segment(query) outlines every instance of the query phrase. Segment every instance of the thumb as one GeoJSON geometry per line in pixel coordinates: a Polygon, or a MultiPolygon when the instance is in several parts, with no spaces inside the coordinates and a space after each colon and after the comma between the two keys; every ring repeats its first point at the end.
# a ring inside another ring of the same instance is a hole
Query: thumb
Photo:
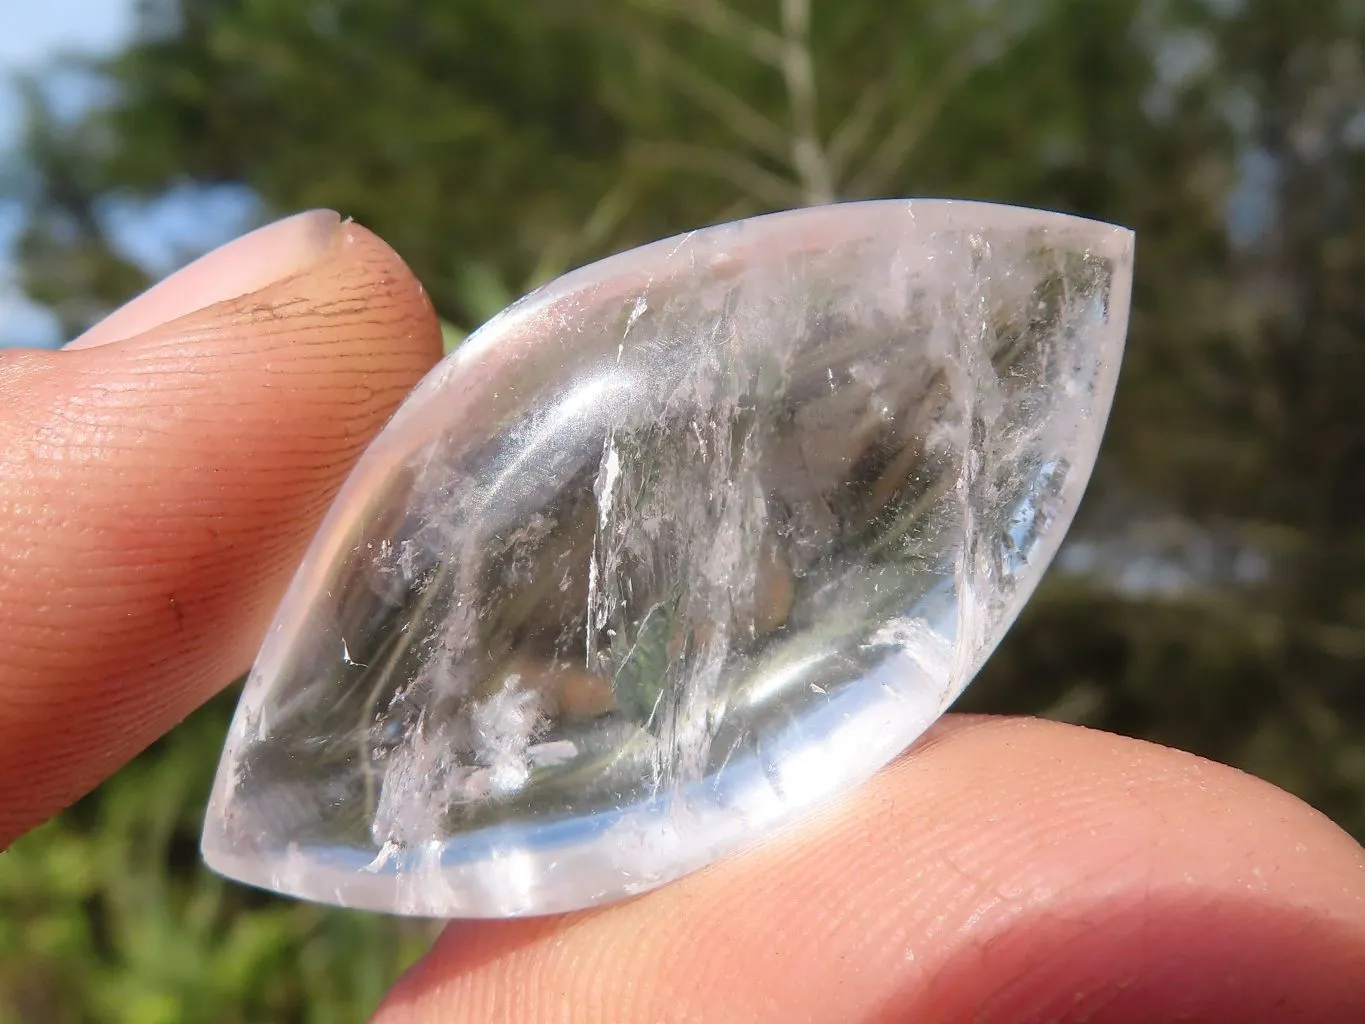
{"type": "Polygon", "coordinates": [[[421,287],[394,253],[371,233],[328,212],[312,212],[271,225],[216,251],[152,289],[60,352],[0,352],[0,663],[0,846],[90,789],[248,666],[266,623],[313,529],[360,451],[440,353],[440,331],[421,287]]]}

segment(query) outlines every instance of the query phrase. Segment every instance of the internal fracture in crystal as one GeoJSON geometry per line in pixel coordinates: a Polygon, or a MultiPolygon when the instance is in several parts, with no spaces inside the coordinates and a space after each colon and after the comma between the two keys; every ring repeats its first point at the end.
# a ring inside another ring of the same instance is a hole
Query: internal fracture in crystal
{"type": "Polygon", "coordinates": [[[429,375],[363,457],[322,526],[277,615],[238,708],[211,800],[202,849],[210,866],[233,878],[303,898],[396,913],[449,917],[551,913],[599,904],[651,889],[727,854],[876,771],[920,736],[959,694],[1008,628],[1058,546],[1089,477],[1115,385],[1128,314],[1133,238],[1123,229],[1055,214],[950,201],[883,201],[816,208],[710,228],[622,254],[564,277],[500,314],[429,375]]]}

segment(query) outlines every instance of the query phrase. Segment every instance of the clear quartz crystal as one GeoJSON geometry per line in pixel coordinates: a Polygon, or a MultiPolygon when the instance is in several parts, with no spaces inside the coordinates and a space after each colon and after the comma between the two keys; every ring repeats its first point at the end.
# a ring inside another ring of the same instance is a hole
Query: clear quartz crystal
{"type": "Polygon", "coordinates": [[[588,907],[645,891],[713,861],[871,775],[923,734],[968,683],[1019,611],[1062,539],[1089,476],[1115,387],[1130,303],[1132,234],[1120,228],[1061,215],[976,203],[911,200],[834,205],[713,227],[623,253],[557,280],[499,315],[427,377],[364,456],[319,531],[276,617],[235,717],[209,807],[202,850],[209,865],[232,878],[303,898],[394,913],[447,917],[528,915],[588,907]]]}

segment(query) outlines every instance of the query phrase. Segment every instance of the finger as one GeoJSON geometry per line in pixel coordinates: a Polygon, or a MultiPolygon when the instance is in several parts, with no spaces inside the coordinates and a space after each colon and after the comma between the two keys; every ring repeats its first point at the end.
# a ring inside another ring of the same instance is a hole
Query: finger
{"type": "Polygon", "coordinates": [[[310,533],[361,449],[439,354],[440,333],[422,290],[394,253],[368,231],[323,212],[296,218],[239,241],[156,288],[64,352],[7,352],[0,356],[0,777],[0,845],[86,791],[245,669],[310,533]]]}
{"type": "Polygon", "coordinates": [[[649,1021],[1005,1023],[1306,1020],[1326,1024],[1365,1021],[1365,855],[1333,824],[1287,794],[1231,769],[1167,749],[1073,727],[1024,720],[958,719],[943,723],[922,746],[847,800],[766,845],[626,905],[563,918],[452,926],[390,996],[377,1017],[384,1024],[649,1021]]]}

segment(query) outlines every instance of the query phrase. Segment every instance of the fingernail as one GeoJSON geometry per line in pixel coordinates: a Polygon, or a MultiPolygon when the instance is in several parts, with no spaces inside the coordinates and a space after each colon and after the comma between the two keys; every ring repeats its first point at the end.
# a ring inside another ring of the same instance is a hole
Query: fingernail
{"type": "Polygon", "coordinates": [[[68,350],[89,348],[128,338],[207,306],[256,291],[278,280],[308,268],[324,255],[335,239],[341,222],[338,214],[329,210],[314,210],[282,219],[238,238],[209,253],[145,291],[65,346],[68,350]]]}

